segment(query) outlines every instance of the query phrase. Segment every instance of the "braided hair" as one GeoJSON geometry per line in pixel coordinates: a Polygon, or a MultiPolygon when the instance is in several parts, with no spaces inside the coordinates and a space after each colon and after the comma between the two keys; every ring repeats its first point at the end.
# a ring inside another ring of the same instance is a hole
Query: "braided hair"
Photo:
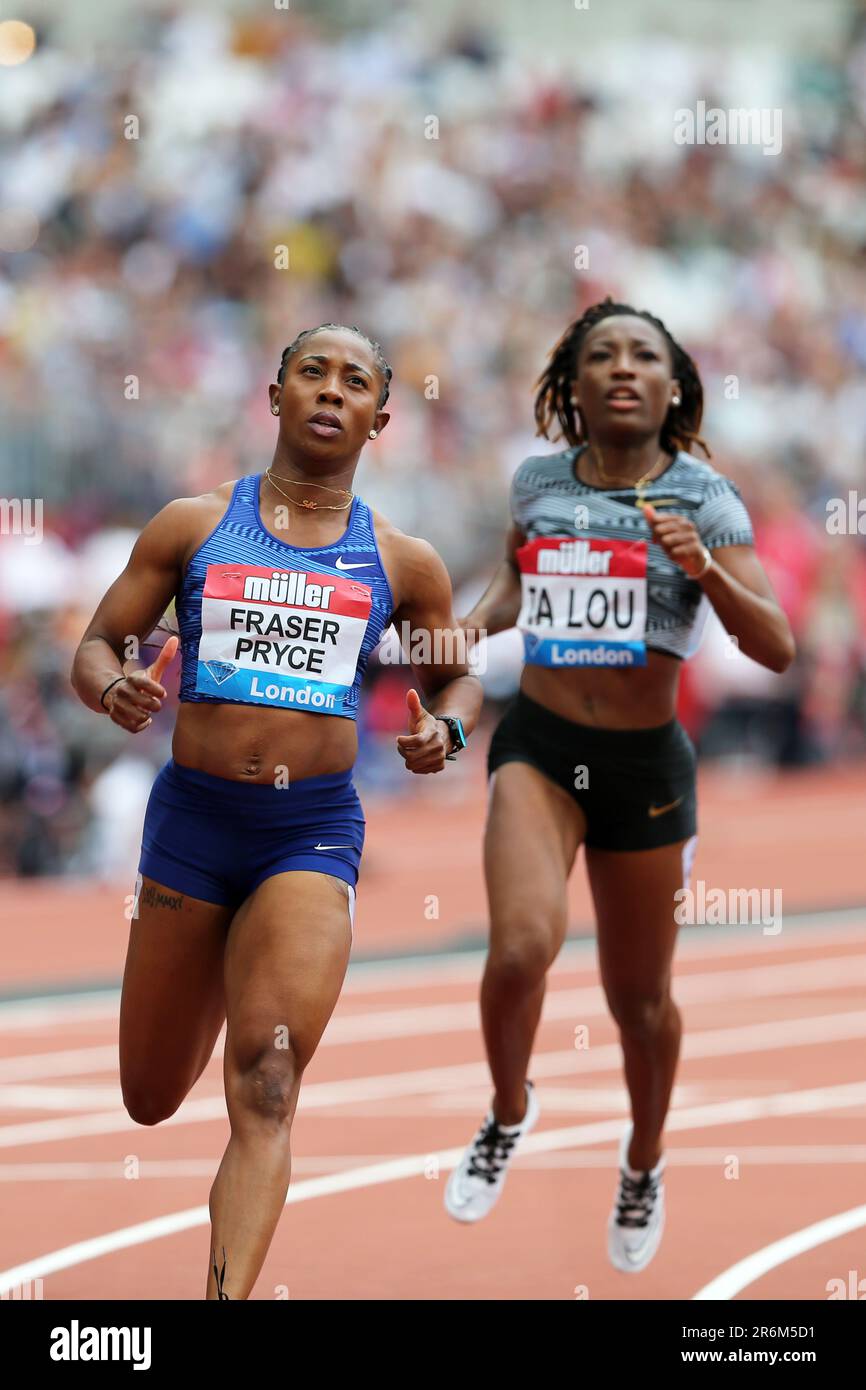
{"type": "Polygon", "coordinates": [[[373,349],[375,364],[383,375],[384,381],[377,404],[377,410],[382,410],[389,396],[389,384],[392,378],[392,369],[385,358],[381,346],[367,335],[359,327],[328,323],[314,328],[302,330],[294,340],[283,351],[279,370],[277,374],[277,381],[282,387],[288,361],[308,337],[324,329],[337,329],[353,332],[365,341],[373,349]]]}
{"type": "Polygon", "coordinates": [[[666,340],[672,359],[673,375],[681,384],[681,405],[669,407],[660,434],[660,445],[667,452],[688,451],[697,444],[709,459],[711,452],[699,433],[703,412],[703,389],[695,363],[670,333],[662,321],[647,311],[638,311],[628,304],[616,303],[609,295],[605,300],[588,308],[581,318],[572,323],[551,351],[546,369],[538,378],[534,409],[538,435],[549,438],[548,430],[557,418],[562,436],[574,447],[585,441],[585,434],[582,420],[571,401],[572,385],[579,353],[588,331],[604,319],[617,315],[628,315],[642,318],[656,328],[666,340]]]}

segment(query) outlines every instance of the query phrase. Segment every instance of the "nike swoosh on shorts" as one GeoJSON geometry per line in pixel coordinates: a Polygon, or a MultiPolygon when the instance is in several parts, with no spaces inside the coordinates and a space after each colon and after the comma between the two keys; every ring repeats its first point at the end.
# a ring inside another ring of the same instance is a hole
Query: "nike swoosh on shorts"
{"type": "Polygon", "coordinates": [[[660,806],[651,805],[648,809],[648,813],[649,817],[653,818],[672,810],[678,806],[684,800],[682,795],[674,801],[666,805],[660,806]]]}
{"type": "Polygon", "coordinates": [[[355,848],[355,846],[350,844],[336,845],[324,845],[318,844],[313,848],[316,850],[327,850],[339,848],[355,848]]]}

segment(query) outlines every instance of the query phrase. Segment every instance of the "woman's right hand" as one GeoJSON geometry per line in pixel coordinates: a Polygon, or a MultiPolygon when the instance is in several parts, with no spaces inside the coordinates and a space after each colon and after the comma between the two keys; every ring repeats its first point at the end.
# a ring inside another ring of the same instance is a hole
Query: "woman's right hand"
{"type": "Polygon", "coordinates": [[[167,693],[161,683],[163,673],[176,654],[179,643],[178,636],[170,636],[152,664],[145,669],[133,672],[111,688],[105,699],[105,705],[113,722],[132,733],[143,732],[152,722],[152,714],[159,711],[167,693]]]}

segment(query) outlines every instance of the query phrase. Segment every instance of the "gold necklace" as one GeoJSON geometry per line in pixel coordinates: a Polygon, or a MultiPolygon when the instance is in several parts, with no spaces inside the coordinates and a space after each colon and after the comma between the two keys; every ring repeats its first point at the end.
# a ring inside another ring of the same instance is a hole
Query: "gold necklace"
{"type": "Polygon", "coordinates": [[[269,467],[265,474],[272,486],[282,495],[295,504],[307,509],[322,510],[343,510],[351,506],[354,495],[348,489],[341,489],[329,488],[324,485],[304,482],[283,477],[282,480],[298,485],[318,487],[328,491],[348,493],[349,500],[345,503],[337,505],[331,504],[321,504],[309,499],[295,499],[283,491],[274,480],[269,467]]]}
{"type": "Polygon", "coordinates": [[[642,508],[646,503],[646,487],[654,471],[665,457],[665,452],[661,451],[657,459],[646,473],[636,481],[610,475],[606,472],[600,455],[593,445],[588,444],[587,448],[596,464],[597,471],[603,482],[607,483],[624,482],[630,487],[634,488],[636,495],[635,505],[642,508]]]}

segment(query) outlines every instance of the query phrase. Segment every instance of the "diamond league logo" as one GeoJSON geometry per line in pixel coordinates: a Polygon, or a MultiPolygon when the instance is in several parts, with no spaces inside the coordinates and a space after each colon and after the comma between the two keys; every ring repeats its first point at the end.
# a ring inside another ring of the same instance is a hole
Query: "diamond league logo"
{"type": "Polygon", "coordinates": [[[238,669],[236,665],[228,662],[214,661],[208,661],[204,663],[206,669],[215,681],[217,685],[221,685],[231,677],[238,669]]]}

